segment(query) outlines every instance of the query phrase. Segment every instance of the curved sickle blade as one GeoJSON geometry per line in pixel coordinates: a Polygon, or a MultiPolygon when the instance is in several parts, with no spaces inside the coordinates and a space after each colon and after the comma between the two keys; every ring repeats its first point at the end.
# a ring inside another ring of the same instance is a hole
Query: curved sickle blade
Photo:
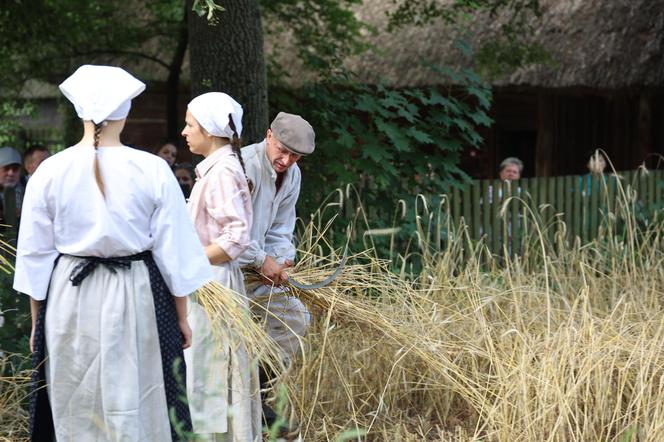
{"type": "Polygon", "coordinates": [[[344,250],[343,256],[338,265],[333,273],[322,281],[314,284],[304,284],[299,282],[288,276],[288,284],[301,290],[314,290],[322,288],[328,285],[336,279],[342,271],[347,259],[348,249],[348,243],[347,243],[344,250]]]}

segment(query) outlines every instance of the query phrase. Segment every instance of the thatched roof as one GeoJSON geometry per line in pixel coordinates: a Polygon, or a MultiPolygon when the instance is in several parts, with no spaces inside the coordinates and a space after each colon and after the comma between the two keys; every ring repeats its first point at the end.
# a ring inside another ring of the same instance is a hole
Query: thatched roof
{"type": "MultiPolygon", "coordinates": [[[[648,88],[664,88],[664,0],[541,0],[542,17],[532,17],[531,22],[535,30],[531,40],[540,43],[551,55],[553,63],[522,68],[505,77],[493,81],[494,86],[515,86],[561,88],[587,87],[595,89],[648,88]]],[[[397,87],[441,84],[448,81],[421,64],[423,60],[439,65],[454,67],[469,66],[470,60],[465,59],[455,47],[455,42],[463,36],[475,47],[495,36],[501,24],[507,20],[505,16],[491,17],[479,14],[461,28],[455,28],[439,21],[423,26],[408,26],[391,32],[387,31],[387,11],[394,7],[393,0],[365,0],[356,12],[359,18],[377,28],[377,35],[367,36],[374,48],[346,62],[347,67],[358,75],[361,82],[370,83],[384,82],[397,87]]],[[[291,76],[289,82],[294,86],[314,77],[307,73],[295,55],[296,51],[284,49],[290,44],[289,35],[266,35],[265,48],[267,54],[280,48],[280,63],[291,76]]],[[[165,70],[144,62],[132,62],[133,72],[144,79],[165,80],[165,70]]],[[[24,89],[24,95],[36,97],[59,96],[56,86],[47,87],[33,82],[24,89]]],[[[188,57],[183,70],[183,80],[188,79],[188,57]]],[[[452,0],[437,0],[445,3],[452,0]]]]}
{"type": "MultiPolygon", "coordinates": [[[[540,0],[543,15],[532,19],[535,31],[531,38],[542,45],[552,56],[554,64],[525,67],[493,83],[498,86],[525,86],[558,88],[585,87],[604,89],[616,89],[628,87],[664,87],[664,0],[540,0]]],[[[440,83],[442,79],[433,75],[430,69],[421,65],[423,59],[442,65],[457,67],[467,64],[453,47],[463,31],[451,28],[440,21],[423,27],[411,26],[390,33],[386,31],[386,11],[393,3],[387,0],[365,0],[365,4],[357,12],[359,16],[379,29],[379,34],[370,38],[376,49],[346,63],[364,82],[373,83],[383,80],[395,86],[419,86],[440,83]]],[[[478,31],[470,40],[472,47],[493,37],[505,17],[490,18],[486,15],[476,15],[465,28],[478,31]]]]}

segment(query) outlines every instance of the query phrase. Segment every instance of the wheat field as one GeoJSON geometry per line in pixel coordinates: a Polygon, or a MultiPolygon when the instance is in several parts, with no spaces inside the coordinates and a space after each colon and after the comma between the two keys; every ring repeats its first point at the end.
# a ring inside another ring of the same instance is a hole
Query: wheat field
{"type": "MultiPolygon", "coordinates": [[[[664,441],[664,223],[656,218],[645,229],[632,222],[629,203],[607,218],[598,238],[587,244],[546,233],[546,226],[536,223],[538,208],[530,208],[533,219],[530,245],[520,257],[492,256],[481,242],[470,244],[461,225],[444,249],[427,240],[431,226],[419,225],[409,251],[391,247],[388,257],[376,252],[373,235],[364,235],[366,247],[352,251],[344,271],[332,285],[313,291],[295,291],[310,309],[315,320],[302,344],[302,355],[274,387],[275,405],[307,441],[373,440],[378,441],[664,441]],[[617,235],[614,229],[618,218],[628,227],[627,234],[617,235]],[[407,264],[417,259],[418,267],[407,264]]],[[[320,213],[299,229],[299,263],[290,275],[302,282],[318,282],[330,273],[342,254],[328,240],[333,229],[343,229],[320,213]]],[[[0,382],[0,440],[22,440],[25,436],[25,373],[15,373],[5,364],[0,382]]],[[[360,207],[354,229],[357,240],[370,225],[360,207]]],[[[393,235],[395,230],[386,229],[380,234],[393,235]]]]}

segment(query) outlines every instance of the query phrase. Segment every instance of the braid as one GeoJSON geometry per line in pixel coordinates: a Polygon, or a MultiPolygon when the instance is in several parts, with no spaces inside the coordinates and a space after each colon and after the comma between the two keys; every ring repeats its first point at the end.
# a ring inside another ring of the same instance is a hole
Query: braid
{"type": "Polygon", "coordinates": [[[94,147],[95,151],[94,160],[93,171],[94,169],[95,180],[100,191],[105,199],[105,188],[99,165],[99,160],[97,154],[100,134],[103,126],[103,122],[99,123],[94,123],[94,147]]]}
{"type": "Polygon", "coordinates": [[[240,139],[237,134],[235,125],[230,114],[229,115],[229,125],[233,132],[233,137],[230,141],[231,146],[232,150],[237,157],[241,166],[247,182],[249,188],[250,194],[253,190],[253,184],[246,174],[246,169],[241,153],[241,143],[240,139]]]}

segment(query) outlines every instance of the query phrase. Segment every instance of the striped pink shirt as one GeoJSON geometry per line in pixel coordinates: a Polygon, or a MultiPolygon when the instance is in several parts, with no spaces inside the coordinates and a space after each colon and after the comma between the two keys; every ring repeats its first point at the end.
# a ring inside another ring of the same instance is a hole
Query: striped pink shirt
{"type": "Polygon", "coordinates": [[[220,246],[230,258],[234,259],[242,253],[250,243],[250,234],[252,219],[252,211],[251,198],[246,179],[241,166],[230,145],[226,145],[220,148],[197,165],[196,170],[197,177],[188,202],[188,210],[203,247],[215,243],[220,246]]]}

